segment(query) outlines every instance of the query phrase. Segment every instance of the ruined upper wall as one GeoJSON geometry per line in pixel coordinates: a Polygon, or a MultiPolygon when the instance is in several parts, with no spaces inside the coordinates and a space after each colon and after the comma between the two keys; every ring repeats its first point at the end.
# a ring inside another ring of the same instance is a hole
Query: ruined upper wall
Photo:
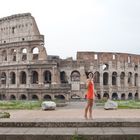
{"type": "Polygon", "coordinates": [[[30,13],[25,13],[23,14],[19,14],[13,15],[6,17],[0,19],[0,44],[7,43],[23,41],[25,41],[40,40],[44,41],[44,39],[42,35],[41,36],[39,31],[35,20],[30,13]]]}
{"type": "Polygon", "coordinates": [[[116,61],[129,63],[133,62],[131,63],[138,63],[136,64],[140,63],[140,55],[133,54],[123,53],[103,52],[77,52],[77,60],[80,61],[88,61],[92,62],[96,61],[103,62],[103,63],[111,61],[116,61]]]}

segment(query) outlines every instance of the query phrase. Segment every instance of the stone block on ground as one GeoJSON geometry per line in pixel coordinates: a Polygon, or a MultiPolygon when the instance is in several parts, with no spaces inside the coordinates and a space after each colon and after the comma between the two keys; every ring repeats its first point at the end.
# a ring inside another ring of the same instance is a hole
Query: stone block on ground
{"type": "Polygon", "coordinates": [[[52,101],[46,101],[42,102],[41,106],[42,110],[55,110],[56,106],[56,103],[52,101]]]}
{"type": "Polygon", "coordinates": [[[118,103],[109,99],[108,99],[104,106],[104,109],[107,110],[118,109],[118,103]]]}

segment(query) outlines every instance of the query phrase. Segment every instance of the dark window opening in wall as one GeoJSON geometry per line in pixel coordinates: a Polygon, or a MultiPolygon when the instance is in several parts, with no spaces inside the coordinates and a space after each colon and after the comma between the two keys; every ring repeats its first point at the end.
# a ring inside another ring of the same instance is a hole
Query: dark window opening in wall
{"type": "Polygon", "coordinates": [[[14,72],[11,72],[10,75],[11,84],[16,84],[16,76],[14,72]]]}
{"type": "Polygon", "coordinates": [[[14,35],[15,31],[15,27],[12,27],[12,32],[14,35]]]}
{"type": "Polygon", "coordinates": [[[94,54],[94,59],[97,60],[98,59],[98,55],[96,54],[94,54]]]}
{"type": "Polygon", "coordinates": [[[22,38],[22,41],[26,40],[24,39],[26,38],[22,38]]]}
{"type": "Polygon", "coordinates": [[[32,100],[39,100],[38,96],[36,95],[32,95],[32,100]]]}
{"type": "Polygon", "coordinates": [[[10,100],[16,100],[16,99],[15,95],[11,95],[10,98],[10,100]]]}
{"type": "Polygon", "coordinates": [[[130,71],[128,74],[128,84],[131,85],[132,85],[132,73],[130,71]]]}
{"type": "Polygon", "coordinates": [[[108,70],[109,69],[109,65],[107,64],[103,64],[102,68],[104,69],[102,70],[108,70]]]}
{"type": "Polygon", "coordinates": [[[112,85],[117,85],[117,74],[118,73],[114,72],[112,74],[112,85]]]}
{"type": "Polygon", "coordinates": [[[128,56],[128,63],[131,63],[131,56],[128,56]]]}
{"type": "Polygon", "coordinates": [[[55,98],[59,100],[65,100],[65,99],[64,95],[55,95],[55,98]]]}
{"type": "Polygon", "coordinates": [[[3,61],[7,61],[7,53],[5,49],[3,52],[2,50],[2,59],[3,61]]]}
{"type": "Polygon", "coordinates": [[[126,97],[124,92],[123,94],[122,92],[121,96],[121,100],[125,100],[126,97]]]}
{"type": "Polygon", "coordinates": [[[38,73],[36,71],[32,71],[32,84],[38,84],[38,73]]]}
{"type": "Polygon", "coordinates": [[[26,84],[26,72],[22,71],[20,74],[20,83],[22,84],[26,84]]]}
{"type": "Polygon", "coordinates": [[[108,99],[109,97],[109,95],[106,91],[103,95],[103,99],[104,98],[108,99]]]}
{"type": "Polygon", "coordinates": [[[61,73],[60,71],[60,79],[61,83],[68,83],[66,74],[63,70],[61,73]]]}
{"type": "Polygon", "coordinates": [[[46,100],[52,100],[51,96],[49,95],[45,95],[43,99],[46,100]]]}
{"type": "Polygon", "coordinates": [[[73,71],[71,74],[71,81],[75,81],[79,82],[80,80],[80,75],[79,71],[73,71]]]}
{"type": "Polygon", "coordinates": [[[112,56],[113,61],[114,60],[116,59],[116,55],[114,53],[112,56]]]}
{"type": "Polygon", "coordinates": [[[131,100],[133,99],[133,97],[132,93],[129,93],[128,95],[128,99],[131,100]]]}
{"type": "Polygon", "coordinates": [[[6,77],[7,79],[6,74],[4,71],[1,75],[1,84],[6,84],[6,77]]]}
{"type": "Polygon", "coordinates": [[[16,61],[16,56],[13,56],[13,61],[16,61]]]}
{"type": "Polygon", "coordinates": [[[35,49],[34,47],[32,51],[33,55],[33,60],[38,60],[39,52],[39,50],[36,46],[35,49]]]}
{"type": "Polygon", "coordinates": [[[134,68],[135,71],[139,70],[138,69],[138,65],[135,65],[134,68]]]}
{"type": "Polygon", "coordinates": [[[112,96],[112,100],[117,100],[118,98],[118,94],[117,93],[113,93],[112,96]]]}
{"type": "Polygon", "coordinates": [[[120,84],[123,85],[125,84],[125,73],[123,72],[121,72],[120,77],[120,84]]]}
{"type": "Polygon", "coordinates": [[[137,93],[135,93],[135,100],[138,100],[139,98],[139,94],[137,93]]]}
{"type": "Polygon", "coordinates": [[[107,72],[106,71],[103,75],[103,85],[108,85],[108,80],[109,76],[107,72]]]}
{"type": "Polygon", "coordinates": [[[52,79],[52,77],[51,72],[47,70],[47,71],[44,72],[44,84],[50,84],[52,79]]]}
{"type": "Polygon", "coordinates": [[[27,99],[26,95],[22,94],[20,97],[20,100],[26,100],[27,99]]]}
{"type": "Polygon", "coordinates": [[[4,94],[0,94],[0,100],[6,100],[6,96],[4,94]]]}
{"type": "Polygon", "coordinates": [[[95,85],[96,83],[100,83],[100,74],[97,70],[94,74],[94,81],[95,85]]]}
{"type": "Polygon", "coordinates": [[[3,42],[6,43],[6,41],[3,42]]]}
{"type": "Polygon", "coordinates": [[[138,86],[138,75],[139,74],[135,73],[134,84],[136,86],[138,86]]]}

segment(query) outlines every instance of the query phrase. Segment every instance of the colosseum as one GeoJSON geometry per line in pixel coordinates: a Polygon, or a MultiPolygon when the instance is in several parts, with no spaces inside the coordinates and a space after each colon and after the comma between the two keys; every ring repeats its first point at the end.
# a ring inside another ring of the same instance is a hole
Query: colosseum
{"type": "Polygon", "coordinates": [[[77,52],[77,57],[74,61],[72,57],[66,59],[62,59],[58,56],[54,56],[48,55],[44,46],[44,36],[40,34],[38,27],[34,18],[30,13],[25,13],[23,14],[18,14],[6,17],[0,19],[0,100],[33,100],[62,99],[69,100],[72,98],[83,98],[85,97],[87,73],[90,72],[95,73],[95,89],[97,94],[98,99],[106,98],[115,99],[140,99],[140,55],[130,54],[125,53],[95,52],[77,52]]]}

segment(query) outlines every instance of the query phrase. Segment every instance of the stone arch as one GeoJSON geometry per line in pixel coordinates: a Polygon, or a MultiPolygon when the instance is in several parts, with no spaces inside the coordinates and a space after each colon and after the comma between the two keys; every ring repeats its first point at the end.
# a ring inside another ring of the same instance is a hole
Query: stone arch
{"type": "Polygon", "coordinates": [[[2,52],[2,61],[7,61],[7,52],[8,51],[4,50],[2,52]]]}
{"type": "Polygon", "coordinates": [[[79,82],[80,80],[80,72],[76,70],[75,70],[71,72],[71,81],[75,81],[79,82]]]}
{"type": "Polygon", "coordinates": [[[21,71],[20,74],[20,84],[26,84],[27,79],[26,72],[25,71],[21,71]]]}
{"type": "Polygon", "coordinates": [[[15,49],[11,49],[11,59],[12,61],[16,61],[17,57],[16,59],[17,50],[15,49]]]}
{"type": "Polygon", "coordinates": [[[27,96],[24,94],[23,94],[20,96],[20,100],[27,100],[27,96]]]}
{"type": "Polygon", "coordinates": [[[115,100],[119,99],[118,98],[118,94],[114,92],[112,95],[112,99],[115,100]]]}
{"type": "Polygon", "coordinates": [[[126,97],[125,93],[122,93],[121,96],[121,100],[125,100],[126,98],[126,97]]]}
{"type": "Polygon", "coordinates": [[[100,74],[97,70],[94,74],[94,83],[100,83],[100,74]]]}
{"type": "Polygon", "coordinates": [[[50,71],[48,70],[44,71],[44,75],[43,73],[44,77],[44,83],[51,83],[52,81],[52,75],[50,71]]]}
{"type": "Polygon", "coordinates": [[[38,72],[36,71],[32,71],[32,84],[38,84],[38,72]]]}
{"type": "Polygon", "coordinates": [[[128,94],[128,99],[131,100],[133,99],[133,94],[131,93],[128,94]]]}
{"type": "Polygon", "coordinates": [[[7,77],[5,72],[2,72],[1,75],[1,84],[6,84],[7,77]]]}
{"type": "Polygon", "coordinates": [[[102,67],[104,71],[109,69],[109,65],[106,63],[105,64],[104,63],[102,67]]]}
{"type": "Polygon", "coordinates": [[[63,72],[60,72],[60,79],[61,83],[68,83],[67,78],[65,71],[61,71],[63,72]]]}
{"type": "Polygon", "coordinates": [[[52,97],[50,95],[46,94],[47,95],[44,95],[43,99],[46,100],[52,100],[52,97]]]}
{"type": "Polygon", "coordinates": [[[132,72],[129,72],[128,75],[128,85],[132,85],[132,72]]]}
{"type": "Polygon", "coordinates": [[[23,61],[27,60],[27,49],[26,48],[22,48],[21,51],[21,60],[23,61]]]}
{"type": "Polygon", "coordinates": [[[112,75],[112,85],[117,85],[117,72],[113,72],[112,75]]]}
{"type": "Polygon", "coordinates": [[[11,96],[10,94],[10,100],[16,100],[16,96],[12,94],[11,96]]]}
{"type": "Polygon", "coordinates": [[[137,86],[138,86],[138,75],[139,74],[135,73],[134,80],[134,85],[137,86]]]}
{"type": "Polygon", "coordinates": [[[124,86],[125,84],[125,73],[123,72],[121,72],[120,77],[120,84],[124,86]]]}
{"type": "Polygon", "coordinates": [[[32,95],[31,99],[34,100],[39,100],[38,96],[35,94],[33,95],[32,95]]]}
{"type": "Polygon", "coordinates": [[[139,95],[136,91],[135,96],[135,100],[138,100],[139,99],[139,95]]]}
{"type": "Polygon", "coordinates": [[[54,95],[55,99],[61,100],[65,100],[65,96],[60,94],[61,95],[55,95],[55,97],[54,95]]]}
{"type": "Polygon", "coordinates": [[[103,95],[103,98],[107,98],[108,100],[109,96],[109,95],[106,91],[103,95]]]}
{"type": "Polygon", "coordinates": [[[103,74],[103,85],[108,85],[109,74],[106,72],[104,73],[103,74]]]}
{"type": "Polygon", "coordinates": [[[10,72],[10,84],[16,84],[16,76],[15,72],[10,72]]]}
{"type": "Polygon", "coordinates": [[[33,54],[32,60],[38,60],[39,56],[39,48],[38,47],[34,47],[33,49],[32,47],[32,56],[33,54]]]}

